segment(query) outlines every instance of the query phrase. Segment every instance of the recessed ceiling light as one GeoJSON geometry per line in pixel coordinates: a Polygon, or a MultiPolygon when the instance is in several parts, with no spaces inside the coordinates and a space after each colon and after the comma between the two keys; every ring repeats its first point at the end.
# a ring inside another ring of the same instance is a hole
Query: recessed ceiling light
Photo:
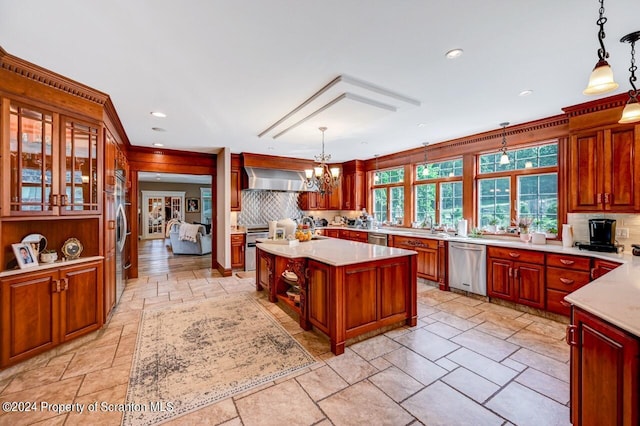
{"type": "Polygon", "coordinates": [[[454,59],[460,57],[463,53],[463,49],[457,48],[455,49],[450,50],[444,55],[449,59],[454,59]]]}
{"type": "Polygon", "coordinates": [[[519,96],[528,96],[532,94],[533,92],[533,90],[529,89],[524,89],[526,90],[522,90],[519,94],[519,96]]]}
{"type": "Polygon", "coordinates": [[[362,141],[361,144],[364,145],[368,145],[368,142],[366,141],[362,141]]]}
{"type": "Polygon", "coordinates": [[[166,130],[166,129],[158,127],[152,127],[152,130],[160,132],[165,132],[166,130]]]}
{"type": "Polygon", "coordinates": [[[269,150],[273,150],[276,149],[272,146],[268,146],[267,149],[269,150]]]}
{"type": "Polygon", "coordinates": [[[418,126],[417,127],[421,128],[426,126],[426,124],[424,123],[420,123],[416,125],[418,126]]]}
{"type": "Polygon", "coordinates": [[[154,111],[150,113],[152,116],[160,118],[165,118],[168,116],[165,113],[157,111],[154,111]]]}
{"type": "Polygon", "coordinates": [[[153,143],[153,146],[158,147],[162,147],[165,145],[161,143],[153,143]]]}

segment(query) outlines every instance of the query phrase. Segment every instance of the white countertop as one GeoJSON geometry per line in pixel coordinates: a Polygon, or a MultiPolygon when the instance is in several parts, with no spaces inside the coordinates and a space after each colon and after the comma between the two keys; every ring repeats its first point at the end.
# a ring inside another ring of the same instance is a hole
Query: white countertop
{"type": "Polygon", "coordinates": [[[565,297],[566,301],[591,313],[613,324],[630,333],[640,337],[640,257],[631,255],[631,249],[630,244],[626,244],[626,253],[621,254],[586,251],[573,247],[566,248],[556,242],[543,245],[534,245],[530,243],[524,243],[517,238],[499,239],[489,237],[473,238],[466,238],[433,234],[427,231],[420,230],[388,228],[357,230],[381,233],[395,235],[444,240],[452,242],[458,242],[524,249],[546,252],[597,258],[622,263],[619,267],[565,297]]]}
{"type": "Polygon", "coordinates": [[[8,270],[0,272],[0,278],[2,278],[20,274],[25,273],[37,272],[55,268],[57,268],[79,264],[92,261],[104,259],[104,256],[92,256],[88,257],[81,257],[76,259],[63,261],[62,260],[58,260],[52,263],[40,263],[36,266],[29,267],[21,269],[8,270]]]}
{"type": "Polygon", "coordinates": [[[410,255],[417,255],[415,251],[375,245],[371,244],[332,238],[325,238],[323,239],[302,242],[297,245],[292,246],[264,243],[259,243],[258,246],[263,251],[279,256],[289,258],[300,258],[302,257],[311,259],[334,266],[341,266],[410,255]]]}

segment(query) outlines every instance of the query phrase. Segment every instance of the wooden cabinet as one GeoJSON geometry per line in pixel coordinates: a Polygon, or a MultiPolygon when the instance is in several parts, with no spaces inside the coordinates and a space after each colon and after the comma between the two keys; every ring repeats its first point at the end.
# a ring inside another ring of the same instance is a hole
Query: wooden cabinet
{"type": "Polygon", "coordinates": [[[366,177],[364,169],[364,163],[359,160],[354,160],[343,164],[342,189],[342,209],[347,210],[361,210],[362,208],[366,208],[366,177]]]}
{"type": "Polygon", "coordinates": [[[308,316],[310,323],[324,333],[329,335],[330,295],[330,266],[313,260],[308,260],[307,265],[307,284],[308,316]]]}
{"type": "Polygon", "coordinates": [[[619,263],[605,260],[601,259],[593,259],[593,267],[591,271],[591,279],[595,279],[611,271],[620,265],[619,263]]]}
{"type": "Polygon", "coordinates": [[[333,229],[325,228],[323,231],[323,235],[328,237],[335,238],[339,238],[340,236],[340,230],[338,229],[333,229]]]}
{"type": "Polygon", "coordinates": [[[340,229],[339,232],[339,238],[352,241],[364,242],[368,242],[368,232],[364,231],[344,229],[340,229]]]}
{"type": "Polygon", "coordinates": [[[3,102],[2,121],[8,122],[8,143],[3,144],[2,153],[4,163],[3,178],[3,205],[10,207],[3,210],[3,215],[16,216],[35,216],[100,214],[102,183],[101,171],[102,161],[102,148],[98,124],[81,121],[19,103],[5,98],[3,102]]]}
{"type": "Polygon", "coordinates": [[[244,269],[245,265],[245,234],[232,234],[231,237],[231,265],[232,269],[244,269]]]}
{"type": "Polygon", "coordinates": [[[35,271],[13,275],[0,279],[1,309],[2,328],[0,365],[4,367],[11,365],[54,347],[63,342],[98,329],[103,323],[102,276],[102,261],[94,261],[57,268],[35,271]]]}
{"type": "Polygon", "coordinates": [[[277,301],[274,290],[275,280],[275,256],[258,249],[256,251],[257,255],[256,276],[256,291],[266,290],[270,301],[273,302],[277,301]]]}
{"type": "Polygon", "coordinates": [[[607,128],[600,130],[585,131],[571,136],[569,147],[569,180],[568,185],[569,191],[569,212],[603,211],[620,212],[636,212],[640,210],[640,125],[632,126],[627,125],[607,128]]]}
{"type": "Polygon", "coordinates": [[[574,426],[587,425],[638,425],[640,408],[639,399],[639,385],[640,342],[637,337],[630,334],[577,307],[572,307],[572,324],[567,331],[567,341],[571,346],[571,420],[574,426]]]}
{"type": "Polygon", "coordinates": [[[241,203],[242,199],[241,195],[242,185],[242,176],[243,172],[242,167],[242,159],[240,155],[236,154],[232,154],[231,157],[230,184],[231,200],[230,207],[231,211],[241,211],[242,206],[241,203]]]}
{"type": "Polygon", "coordinates": [[[570,306],[563,301],[565,296],[590,282],[590,274],[591,258],[587,257],[547,253],[546,258],[546,310],[556,313],[568,316],[570,315],[570,306]]]}
{"type": "Polygon", "coordinates": [[[491,297],[495,297],[543,309],[545,306],[544,253],[538,252],[497,247],[488,247],[487,252],[488,262],[487,283],[487,294],[491,297]]]}
{"type": "Polygon", "coordinates": [[[416,251],[418,253],[417,260],[417,276],[435,282],[439,282],[440,278],[439,241],[434,239],[430,239],[402,236],[394,235],[391,244],[394,247],[402,248],[416,251]]]}
{"type": "Polygon", "coordinates": [[[322,195],[318,192],[310,191],[303,192],[300,196],[300,208],[303,210],[341,210],[341,201],[342,197],[340,188],[336,188],[331,193],[322,195]]]}

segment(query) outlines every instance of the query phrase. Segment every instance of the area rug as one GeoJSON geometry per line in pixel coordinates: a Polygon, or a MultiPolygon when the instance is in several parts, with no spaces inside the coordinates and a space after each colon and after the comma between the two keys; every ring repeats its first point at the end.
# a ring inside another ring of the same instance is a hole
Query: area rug
{"type": "Polygon", "coordinates": [[[198,409],[251,388],[297,371],[315,363],[315,359],[254,299],[246,295],[227,295],[219,297],[144,311],[140,325],[126,400],[123,425],[148,425],[157,424],[198,409]]]}

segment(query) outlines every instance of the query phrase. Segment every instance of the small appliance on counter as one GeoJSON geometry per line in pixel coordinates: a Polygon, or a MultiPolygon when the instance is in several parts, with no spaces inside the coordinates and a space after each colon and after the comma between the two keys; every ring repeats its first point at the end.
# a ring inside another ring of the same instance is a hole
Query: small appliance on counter
{"type": "Polygon", "coordinates": [[[640,256],[640,244],[632,244],[632,254],[635,256],[640,256]]]}
{"type": "Polygon", "coordinates": [[[589,233],[590,239],[589,243],[584,243],[578,242],[575,244],[580,250],[585,250],[614,253],[619,253],[624,250],[624,246],[615,242],[616,226],[616,220],[610,219],[589,219],[589,233]]]}

